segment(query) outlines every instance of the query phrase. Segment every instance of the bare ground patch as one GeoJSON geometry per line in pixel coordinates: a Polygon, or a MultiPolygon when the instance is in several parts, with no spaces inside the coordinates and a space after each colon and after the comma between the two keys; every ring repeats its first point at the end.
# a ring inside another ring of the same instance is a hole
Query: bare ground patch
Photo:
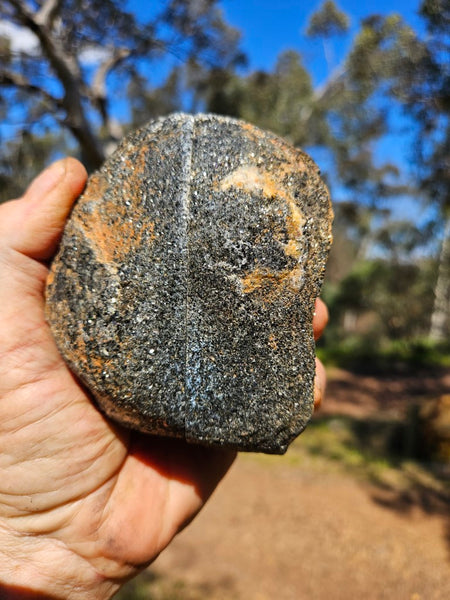
{"type": "Polygon", "coordinates": [[[423,465],[397,457],[384,456],[377,449],[377,425],[402,420],[412,399],[444,393],[449,385],[448,374],[422,379],[418,376],[382,379],[356,376],[339,370],[333,373],[325,406],[313,423],[284,456],[242,455],[203,512],[174,542],[139,580],[122,593],[121,598],[164,600],[341,600],[353,598],[415,600],[445,599],[450,597],[450,535],[448,486],[423,465]]]}

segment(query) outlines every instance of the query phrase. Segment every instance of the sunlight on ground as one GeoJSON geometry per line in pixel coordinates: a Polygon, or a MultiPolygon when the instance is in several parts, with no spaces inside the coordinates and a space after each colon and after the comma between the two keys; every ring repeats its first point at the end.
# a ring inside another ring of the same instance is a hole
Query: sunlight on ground
{"type": "MultiPolygon", "coordinates": [[[[436,465],[420,463],[402,455],[404,448],[397,442],[397,450],[393,452],[393,438],[396,431],[395,423],[353,419],[347,416],[317,417],[292,445],[284,457],[259,454],[242,454],[239,460],[249,463],[255,463],[267,470],[292,467],[293,471],[301,467],[303,472],[341,475],[353,477],[363,485],[369,486],[376,501],[387,506],[401,506],[405,512],[420,505],[426,510],[445,511],[445,506],[448,501],[449,485],[442,476],[442,470],[436,465]]],[[[211,590],[168,577],[154,570],[145,573],[129,584],[115,597],[119,600],[206,600],[211,596],[211,590]]]]}

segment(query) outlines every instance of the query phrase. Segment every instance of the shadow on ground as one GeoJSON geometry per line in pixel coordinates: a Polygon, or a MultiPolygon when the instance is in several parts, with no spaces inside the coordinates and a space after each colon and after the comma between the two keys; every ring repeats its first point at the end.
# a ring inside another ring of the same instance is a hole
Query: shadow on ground
{"type": "Polygon", "coordinates": [[[376,378],[339,371],[331,378],[328,398],[322,410],[284,456],[242,455],[212,501],[195,521],[156,562],[150,570],[128,584],[117,598],[121,600],[263,600],[276,597],[282,600],[346,600],[353,597],[439,599],[450,598],[450,526],[449,463],[434,456],[436,445],[425,445],[421,413],[435,418],[433,411],[421,411],[425,405],[444,394],[448,388],[449,376],[422,378],[418,376],[376,378]]]}

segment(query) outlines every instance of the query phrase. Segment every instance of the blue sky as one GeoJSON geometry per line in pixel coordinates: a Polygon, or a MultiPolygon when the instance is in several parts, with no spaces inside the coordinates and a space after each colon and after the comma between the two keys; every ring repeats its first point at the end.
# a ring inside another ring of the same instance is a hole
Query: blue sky
{"type": "MultiPolygon", "coordinates": [[[[278,55],[285,50],[293,49],[299,52],[316,86],[327,80],[333,70],[344,58],[351,47],[353,39],[359,30],[361,20],[370,15],[377,14],[386,15],[396,12],[417,31],[421,32],[423,28],[422,20],[416,15],[421,0],[334,0],[338,7],[348,15],[350,22],[350,30],[346,35],[339,36],[327,43],[327,58],[325,54],[323,42],[305,37],[305,32],[309,18],[322,4],[324,0],[219,0],[219,5],[223,11],[227,22],[242,32],[241,46],[248,58],[248,71],[259,70],[271,70],[275,64],[278,55]]],[[[146,2],[139,0],[128,0],[128,8],[144,21],[150,18],[165,4],[165,0],[146,2]]],[[[395,134],[383,140],[377,153],[381,158],[387,146],[391,151],[394,146],[398,157],[410,143],[403,135],[400,139],[395,134]]],[[[153,83],[158,84],[164,78],[171,64],[177,60],[169,56],[167,61],[153,67],[153,83]]]]}
{"type": "MultiPolygon", "coordinates": [[[[328,49],[326,61],[323,42],[306,38],[305,31],[310,15],[321,6],[323,0],[221,0],[219,4],[224,12],[226,21],[241,31],[242,39],[241,46],[248,58],[248,67],[250,71],[257,69],[272,70],[278,55],[284,50],[293,49],[299,52],[316,85],[327,79],[334,66],[341,62],[347,53],[358,30],[361,19],[376,13],[384,15],[394,12],[398,13],[418,31],[423,27],[416,13],[421,0],[336,0],[336,4],[349,15],[351,27],[349,33],[331,41],[328,49]]],[[[395,152],[395,158],[407,168],[405,160],[408,139],[392,134],[382,141],[377,149],[377,154],[383,162],[390,153],[395,152]]],[[[143,21],[148,20],[166,4],[166,0],[127,0],[126,5],[143,21]]],[[[168,64],[164,62],[151,68],[155,83],[163,79],[168,70],[168,64]]],[[[15,123],[1,123],[0,132],[7,137],[15,132],[15,123]]],[[[15,43],[27,46],[31,43],[22,32],[20,36],[14,35],[15,43]]],[[[121,114],[124,110],[119,93],[116,99],[116,113],[121,114]]],[[[173,62],[173,56],[169,62],[173,62]]]]}
{"type": "MultiPolygon", "coordinates": [[[[248,56],[249,70],[262,69],[270,70],[274,65],[280,52],[287,49],[295,49],[300,53],[316,85],[326,80],[332,70],[346,55],[359,28],[361,20],[369,15],[397,13],[418,32],[423,31],[423,24],[417,13],[421,0],[337,0],[336,4],[350,17],[350,28],[349,33],[332,41],[328,50],[328,63],[325,57],[323,42],[309,39],[305,36],[305,31],[310,15],[321,6],[323,0],[316,0],[312,2],[297,0],[222,0],[222,5],[227,21],[242,31],[242,47],[248,56]]],[[[407,157],[410,150],[410,137],[393,132],[381,140],[376,149],[376,155],[381,163],[392,160],[407,171],[409,167],[407,157]]],[[[412,210],[418,220],[424,218],[416,202],[410,202],[408,198],[398,198],[392,208],[394,217],[401,218],[412,210]]],[[[313,157],[320,162],[321,154],[311,148],[313,157]]],[[[397,126],[405,125],[404,120],[397,114],[397,126]]],[[[339,186],[334,191],[340,196],[339,186]]]]}
{"type": "MultiPolygon", "coordinates": [[[[227,21],[242,32],[242,47],[247,55],[249,70],[263,69],[270,70],[273,66],[279,53],[287,49],[294,49],[300,52],[315,82],[319,83],[326,78],[329,66],[326,62],[322,43],[305,37],[304,33],[309,18],[321,5],[323,0],[315,0],[311,2],[304,0],[222,0],[218,3],[222,8],[227,21]]],[[[388,14],[397,12],[416,29],[421,30],[422,24],[416,13],[421,0],[335,0],[338,7],[349,15],[351,27],[349,33],[333,41],[331,52],[335,64],[344,57],[358,28],[361,19],[373,14],[388,14]]],[[[148,2],[141,0],[127,0],[128,8],[144,20],[155,14],[164,3],[163,0],[148,2]]]]}
{"type": "MultiPolygon", "coordinates": [[[[323,4],[321,0],[310,2],[298,0],[223,0],[222,5],[228,21],[243,32],[242,45],[249,58],[249,66],[253,69],[271,68],[280,52],[289,48],[299,50],[318,82],[325,76],[325,67],[322,44],[305,38],[304,33],[309,17],[323,4]]],[[[349,15],[351,23],[350,34],[334,42],[335,61],[344,56],[361,20],[371,14],[388,14],[396,11],[415,28],[420,28],[421,24],[417,14],[418,0],[339,0],[335,3],[349,15]]]]}

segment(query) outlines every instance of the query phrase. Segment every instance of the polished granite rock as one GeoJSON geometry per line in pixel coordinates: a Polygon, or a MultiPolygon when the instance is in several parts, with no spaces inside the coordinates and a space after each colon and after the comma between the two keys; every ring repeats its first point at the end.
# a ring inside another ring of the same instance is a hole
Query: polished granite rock
{"type": "Polygon", "coordinates": [[[89,389],[100,409],[113,419],[129,427],[154,434],[185,438],[188,442],[270,453],[283,453],[308,422],[313,410],[315,357],[312,323],[315,299],[319,294],[330,244],[332,214],[328,192],[312,159],[281,139],[241,121],[217,116],[176,114],[150,123],[127,137],[99,171],[93,174],[68,220],[58,254],[52,264],[46,290],[46,314],[59,349],[73,371],[89,389]]]}

